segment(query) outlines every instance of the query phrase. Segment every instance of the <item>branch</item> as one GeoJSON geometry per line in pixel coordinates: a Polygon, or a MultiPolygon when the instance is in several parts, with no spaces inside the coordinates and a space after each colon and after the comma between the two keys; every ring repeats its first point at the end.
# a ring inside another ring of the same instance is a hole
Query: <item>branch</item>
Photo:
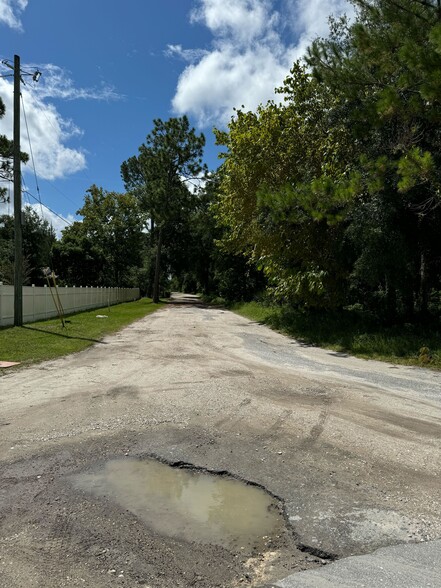
{"type": "MultiPolygon", "coordinates": [[[[398,2],[397,2],[393,0],[388,0],[389,3],[393,6],[404,12],[405,12],[426,22],[430,22],[430,20],[417,13],[413,11],[408,9],[398,2]]],[[[429,3],[426,3],[425,0],[413,0],[421,4],[434,8],[434,6],[429,3]]]]}

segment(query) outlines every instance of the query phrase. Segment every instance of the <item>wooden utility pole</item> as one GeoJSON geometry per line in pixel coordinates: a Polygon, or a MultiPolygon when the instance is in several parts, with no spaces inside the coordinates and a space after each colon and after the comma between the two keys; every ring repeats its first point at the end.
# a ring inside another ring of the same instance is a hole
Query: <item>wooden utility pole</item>
{"type": "Polygon", "coordinates": [[[22,225],[22,209],[21,176],[20,141],[20,83],[21,79],[20,64],[20,56],[14,55],[14,89],[13,116],[14,120],[13,127],[13,173],[14,195],[14,261],[14,326],[22,326],[23,322],[23,248],[22,225]]]}

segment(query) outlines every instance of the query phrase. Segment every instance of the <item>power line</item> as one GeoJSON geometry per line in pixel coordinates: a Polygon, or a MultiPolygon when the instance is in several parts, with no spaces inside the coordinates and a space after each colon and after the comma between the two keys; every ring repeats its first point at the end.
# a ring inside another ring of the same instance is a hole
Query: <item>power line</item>
{"type": "Polygon", "coordinates": [[[37,198],[37,197],[27,190],[23,190],[24,193],[30,196],[35,200],[38,202],[53,214],[71,227],[73,224],[65,218],[56,212],[37,198]]]}
{"type": "Polygon", "coordinates": [[[43,218],[43,211],[42,207],[41,196],[36,172],[35,163],[32,146],[29,131],[25,107],[24,103],[23,94],[20,94],[21,98],[22,106],[24,117],[27,134],[29,145],[34,176],[35,180],[37,193],[39,198],[42,216],[43,218]]]}
{"type": "MultiPolygon", "coordinates": [[[[76,206],[78,206],[77,202],[76,202],[66,194],[53,183],[50,183],[50,186],[59,193],[70,202],[76,206]]],[[[52,129],[58,134],[60,129],[55,126],[49,117],[48,117],[44,108],[43,107],[40,111],[52,129]]],[[[34,97],[32,98],[39,99],[34,92],[34,85],[27,85],[28,92],[34,97]]]]}
{"type": "Polygon", "coordinates": [[[44,181],[53,189],[63,196],[67,200],[73,204],[77,207],[78,207],[78,203],[76,202],[61,190],[52,182],[46,181],[48,180],[42,180],[44,181]]]}
{"type": "MultiPolygon", "coordinates": [[[[40,190],[36,170],[34,157],[30,135],[29,130],[23,96],[21,93],[21,100],[27,134],[29,145],[33,170],[38,198],[33,195],[32,193],[27,190],[23,190],[23,192],[35,199],[40,205],[41,214],[44,219],[43,206],[53,214],[65,222],[69,225],[73,225],[69,221],[54,211],[48,206],[42,203],[40,190]]],[[[22,180],[24,184],[24,177],[22,180]]]]}

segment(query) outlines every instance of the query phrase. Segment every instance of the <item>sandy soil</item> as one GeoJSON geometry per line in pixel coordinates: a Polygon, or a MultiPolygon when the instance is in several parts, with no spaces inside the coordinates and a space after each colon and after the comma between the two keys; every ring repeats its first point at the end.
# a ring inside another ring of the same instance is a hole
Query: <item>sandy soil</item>
{"type": "Polygon", "coordinates": [[[298,570],[325,564],[333,558],[372,551],[378,547],[403,542],[416,542],[441,537],[441,373],[360,360],[303,345],[224,310],[201,307],[187,296],[81,353],[16,371],[0,370],[0,585],[10,588],[80,586],[95,588],[114,586],[172,587],[262,586],[298,570]],[[235,553],[224,548],[162,536],[148,528],[137,516],[111,500],[73,488],[71,475],[89,471],[114,458],[140,458],[152,456],[174,465],[186,464],[258,484],[278,498],[288,524],[285,532],[269,542],[261,553],[235,553]]]}

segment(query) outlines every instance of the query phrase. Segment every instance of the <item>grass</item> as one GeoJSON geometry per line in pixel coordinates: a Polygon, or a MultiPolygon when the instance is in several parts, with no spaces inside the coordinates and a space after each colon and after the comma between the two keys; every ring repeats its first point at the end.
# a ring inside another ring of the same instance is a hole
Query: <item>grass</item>
{"type": "Polygon", "coordinates": [[[63,329],[59,319],[52,319],[40,322],[26,324],[22,327],[8,327],[0,329],[0,360],[19,362],[23,364],[29,364],[58,357],[82,350],[94,344],[104,344],[102,340],[105,335],[113,333],[125,326],[159,309],[163,304],[153,304],[151,300],[145,298],[135,302],[131,302],[80,313],[67,317],[66,325],[63,329]],[[107,315],[107,318],[97,318],[97,315],[107,315]]]}
{"type": "Polygon", "coordinates": [[[425,326],[408,324],[394,327],[381,327],[356,312],[346,311],[337,313],[307,312],[280,306],[267,306],[261,303],[252,302],[236,304],[231,309],[252,320],[269,326],[307,344],[326,348],[364,358],[390,362],[398,364],[422,366],[441,370],[441,330],[440,325],[425,326]]]}

